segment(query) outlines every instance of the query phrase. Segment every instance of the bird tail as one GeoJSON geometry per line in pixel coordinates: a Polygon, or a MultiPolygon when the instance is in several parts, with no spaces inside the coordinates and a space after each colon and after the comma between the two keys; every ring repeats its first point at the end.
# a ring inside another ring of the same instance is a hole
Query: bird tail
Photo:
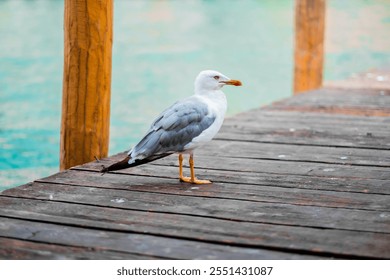
{"type": "Polygon", "coordinates": [[[104,174],[105,173],[111,171],[119,170],[123,169],[140,165],[151,162],[158,159],[165,157],[173,153],[163,153],[165,154],[160,154],[148,157],[144,159],[136,159],[133,163],[129,164],[131,157],[129,154],[126,158],[107,167],[102,166],[104,167],[99,171],[104,174]]]}
{"type": "Polygon", "coordinates": [[[107,167],[103,167],[103,169],[99,172],[104,173],[111,171],[119,170],[124,169],[132,166],[128,163],[131,157],[129,156],[128,156],[122,160],[111,165],[107,167]]]}

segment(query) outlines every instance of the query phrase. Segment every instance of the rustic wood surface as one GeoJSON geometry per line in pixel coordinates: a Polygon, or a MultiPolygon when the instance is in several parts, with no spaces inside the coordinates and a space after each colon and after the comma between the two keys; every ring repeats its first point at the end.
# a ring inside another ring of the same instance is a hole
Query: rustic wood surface
{"type": "Polygon", "coordinates": [[[390,93],[383,90],[356,90],[322,89],[286,99],[266,107],[243,113],[226,120],[217,138],[195,154],[195,164],[198,177],[213,180],[211,185],[192,185],[178,182],[178,157],[174,155],[149,164],[102,175],[98,172],[101,167],[122,158],[125,153],[82,165],[0,193],[0,258],[5,259],[343,259],[390,259],[390,93]]]}

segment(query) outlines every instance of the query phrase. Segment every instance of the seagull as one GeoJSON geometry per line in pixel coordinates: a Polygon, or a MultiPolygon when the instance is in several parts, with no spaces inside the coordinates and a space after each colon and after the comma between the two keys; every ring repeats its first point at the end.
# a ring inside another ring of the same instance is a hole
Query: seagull
{"type": "Polygon", "coordinates": [[[221,90],[224,85],[242,86],[242,83],[238,80],[234,80],[214,70],[204,70],[196,77],[194,85],[194,95],[177,102],[162,112],[153,122],[145,135],[140,142],[129,151],[127,156],[122,160],[102,169],[102,173],[123,169],[140,165],[177,153],[179,162],[179,177],[180,181],[194,184],[210,184],[211,181],[198,179],[195,175],[193,154],[195,149],[212,140],[222,126],[227,107],[227,102],[225,94],[221,90]],[[190,177],[183,176],[183,154],[189,154],[190,177]]]}

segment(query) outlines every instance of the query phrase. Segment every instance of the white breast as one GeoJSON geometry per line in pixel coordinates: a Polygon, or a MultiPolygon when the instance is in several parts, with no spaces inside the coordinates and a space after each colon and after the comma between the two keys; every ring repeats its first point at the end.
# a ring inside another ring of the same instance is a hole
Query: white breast
{"type": "Polygon", "coordinates": [[[222,91],[216,91],[206,96],[202,96],[203,101],[206,103],[209,109],[209,113],[216,116],[215,120],[210,127],[203,131],[200,135],[196,137],[188,144],[184,147],[186,151],[190,152],[194,149],[212,140],[213,137],[217,134],[221,127],[223,123],[225,114],[227,109],[227,103],[225,95],[222,91]]]}

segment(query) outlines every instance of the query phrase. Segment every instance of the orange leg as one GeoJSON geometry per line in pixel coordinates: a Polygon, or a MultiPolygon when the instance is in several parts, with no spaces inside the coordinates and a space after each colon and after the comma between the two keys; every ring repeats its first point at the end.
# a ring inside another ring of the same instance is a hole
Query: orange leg
{"type": "Polygon", "coordinates": [[[191,153],[189,161],[191,174],[191,177],[184,177],[183,174],[183,165],[182,167],[183,155],[181,154],[179,154],[179,175],[180,181],[195,184],[211,184],[211,181],[207,180],[200,180],[195,177],[194,162],[193,156],[191,153]]]}
{"type": "Polygon", "coordinates": [[[179,178],[182,182],[182,178],[184,178],[183,173],[183,155],[181,154],[179,154],[179,178]]]}

